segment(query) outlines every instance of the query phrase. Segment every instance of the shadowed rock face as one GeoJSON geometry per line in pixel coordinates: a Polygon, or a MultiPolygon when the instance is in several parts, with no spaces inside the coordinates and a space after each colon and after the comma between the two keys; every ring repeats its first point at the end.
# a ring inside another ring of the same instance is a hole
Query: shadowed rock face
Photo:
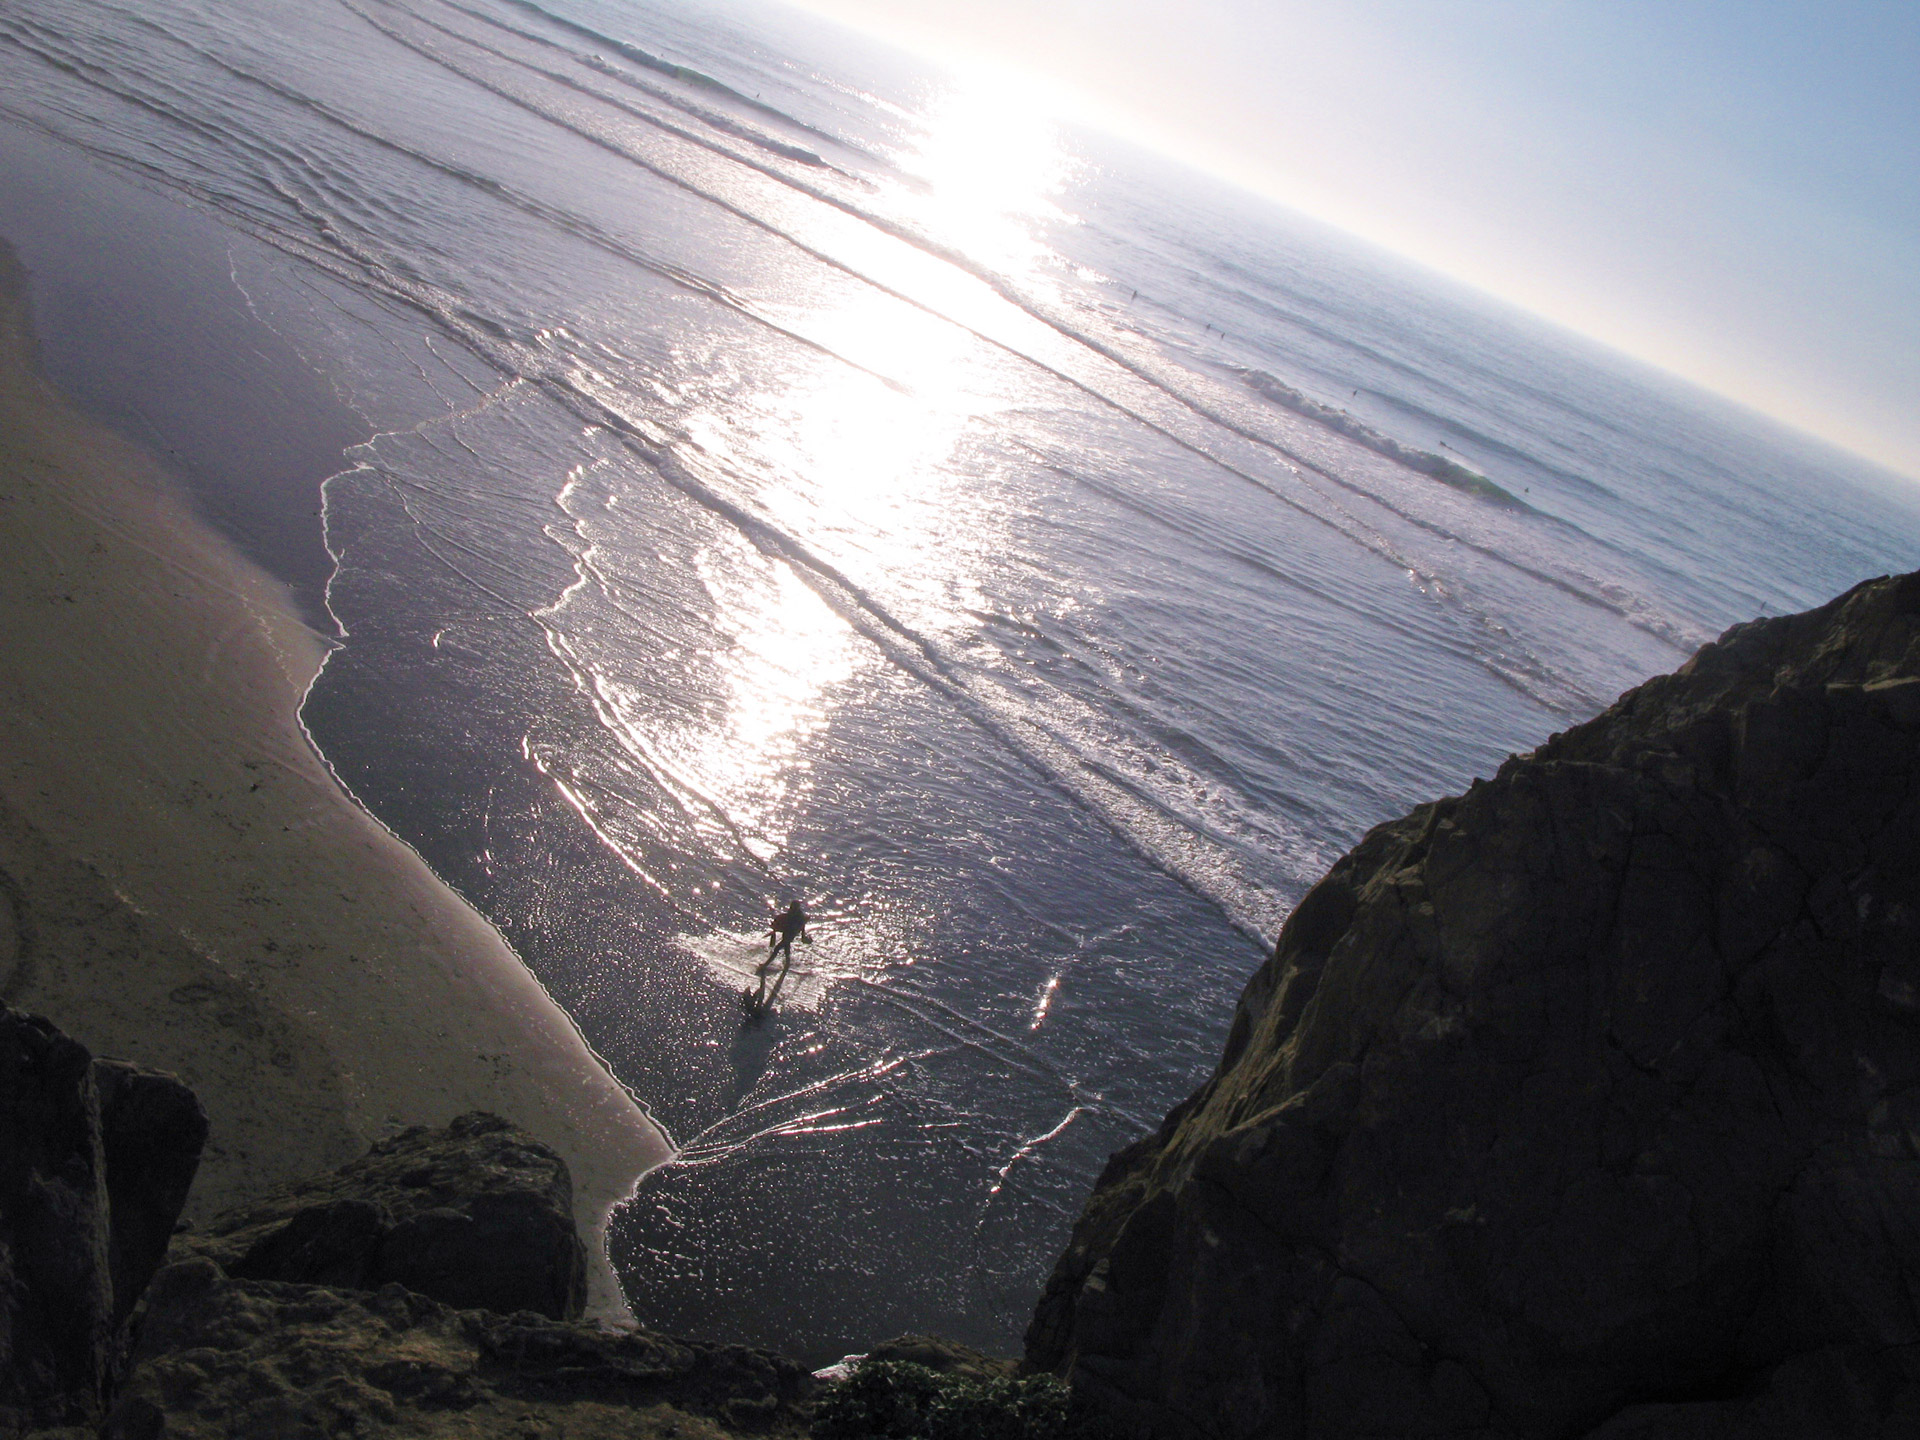
{"type": "Polygon", "coordinates": [[[176,1077],[119,1060],[101,1059],[93,1062],[99,1102],[111,1225],[110,1250],[115,1324],[126,1321],[141,1293],[164,1258],[193,1181],[208,1132],[208,1116],[191,1090],[176,1077]]]}
{"type": "Polygon", "coordinates": [[[123,1323],[163,1257],[206,1137],[206,1117],[192,1094],[177,1078],[120,1061],[99,1060],[44,1019],[0,1007],[0,1434],[36,1426],[80,1424],[95,1420],[119,1367],[123,1323]]]}
{"type": "Polygon", "coordinates": [[[1072,1375],[1077,1392],[1136,1431],[1185,1436],[1652,1436],[1920,1434],[1920,648],[1920,575],[1866,584],[1819,611],[1737,627],[1690,662],[1468,790],[1373,831],[1302,902],[1242,998],[1217,1075],[1149,1137],[1113,1158],[1054,1273],[1027,1337],[1031,1363],[1072,1375]]]}
{"type": "Polygon", "coordinates": [[[578,1318],[585,1303],[585,1254],[573,1221],[570,1176],[559,1154],[494,1115],[477,1112],[457,1118],[443,1131],[417,1126],[376,1145],[359,1161],[226,1213],[180,1243],[181,1252],[207,1255],[235,1278],[375,1289],[393,1282],[457,1308],[482,1308],[507,1313],[525,1310],[558,1319],[578,1318]]]}
{"type": "Polygon", "coordinates": [[[112,1331],[108,1204],[92,1056],[43,1019],[0,1010],[0,1425],[78,1423],[96,1414],[109,1378],[112,1331]]]}

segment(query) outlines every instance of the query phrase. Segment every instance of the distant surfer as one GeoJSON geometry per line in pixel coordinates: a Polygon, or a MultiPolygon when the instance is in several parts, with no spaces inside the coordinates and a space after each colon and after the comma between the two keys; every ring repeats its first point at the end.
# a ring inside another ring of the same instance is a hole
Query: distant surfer
{"type": "Polygon", "coordinates": [[[769,954],[756,970],[759,981],[758,991],[747,997],[746,1007],[750,1015],[759,1015],[773,1002],[783,984],[792,963],[791,945],[797,936],[804,944],[812,944],[811,937],[806,927],[808,918],[801,903],[795,900],[782,912],[774,916],[769,925],[769,954]],[[777,961],[779,966],[777,975],[772,973],[777,961]]]}

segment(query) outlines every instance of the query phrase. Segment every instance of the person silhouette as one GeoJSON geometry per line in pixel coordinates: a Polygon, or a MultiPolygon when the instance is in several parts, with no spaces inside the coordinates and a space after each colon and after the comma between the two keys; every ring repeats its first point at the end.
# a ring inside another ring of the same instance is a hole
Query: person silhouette
{"type": "Polygon", "coordinates": [[[807,916],[801,903],[796,899],[782,912],[774,916],[769,925],[769,951],[767,957],[756,969],[759,982],[758,990],[747,999],[749,1015],[757,1015],[773,1002],[783,984],[792,963],[791,945],[796,937],[806,944],[812,944],[812,939],[806,928],[807,916]],[[772,976],[770,988],[769,978],[777,961],[781,962],[777,975],[772,976]]]}

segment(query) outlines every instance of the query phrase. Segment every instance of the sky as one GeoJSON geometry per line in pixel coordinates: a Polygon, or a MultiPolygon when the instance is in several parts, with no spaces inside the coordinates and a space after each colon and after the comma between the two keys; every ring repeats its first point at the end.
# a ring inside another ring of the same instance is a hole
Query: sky
{"type": "Polygon", "coordinates": [[[945,62],[1015,73],[1071,115],[1175,156],[1920,480],[1920,1],[1632,0],[1014,0],[799,0],[802,7],[945,62]]]}

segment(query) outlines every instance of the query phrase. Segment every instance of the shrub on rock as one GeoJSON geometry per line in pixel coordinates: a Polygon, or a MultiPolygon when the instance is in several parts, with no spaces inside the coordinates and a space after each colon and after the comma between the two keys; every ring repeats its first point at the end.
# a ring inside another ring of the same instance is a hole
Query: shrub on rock
{"type": "Polygon", "coordinates": [[[847,1379],[828,1387],[815,1402],[811,1431],[812,1440],[1102,1440],[1108,1433],[1104,1425],[1072,1410],[1067,1386],[1051,1375],[981,1374],[972,1370],[941,1373],[915,1362],[869,1359],[859,1364],[847,1379]]]}

